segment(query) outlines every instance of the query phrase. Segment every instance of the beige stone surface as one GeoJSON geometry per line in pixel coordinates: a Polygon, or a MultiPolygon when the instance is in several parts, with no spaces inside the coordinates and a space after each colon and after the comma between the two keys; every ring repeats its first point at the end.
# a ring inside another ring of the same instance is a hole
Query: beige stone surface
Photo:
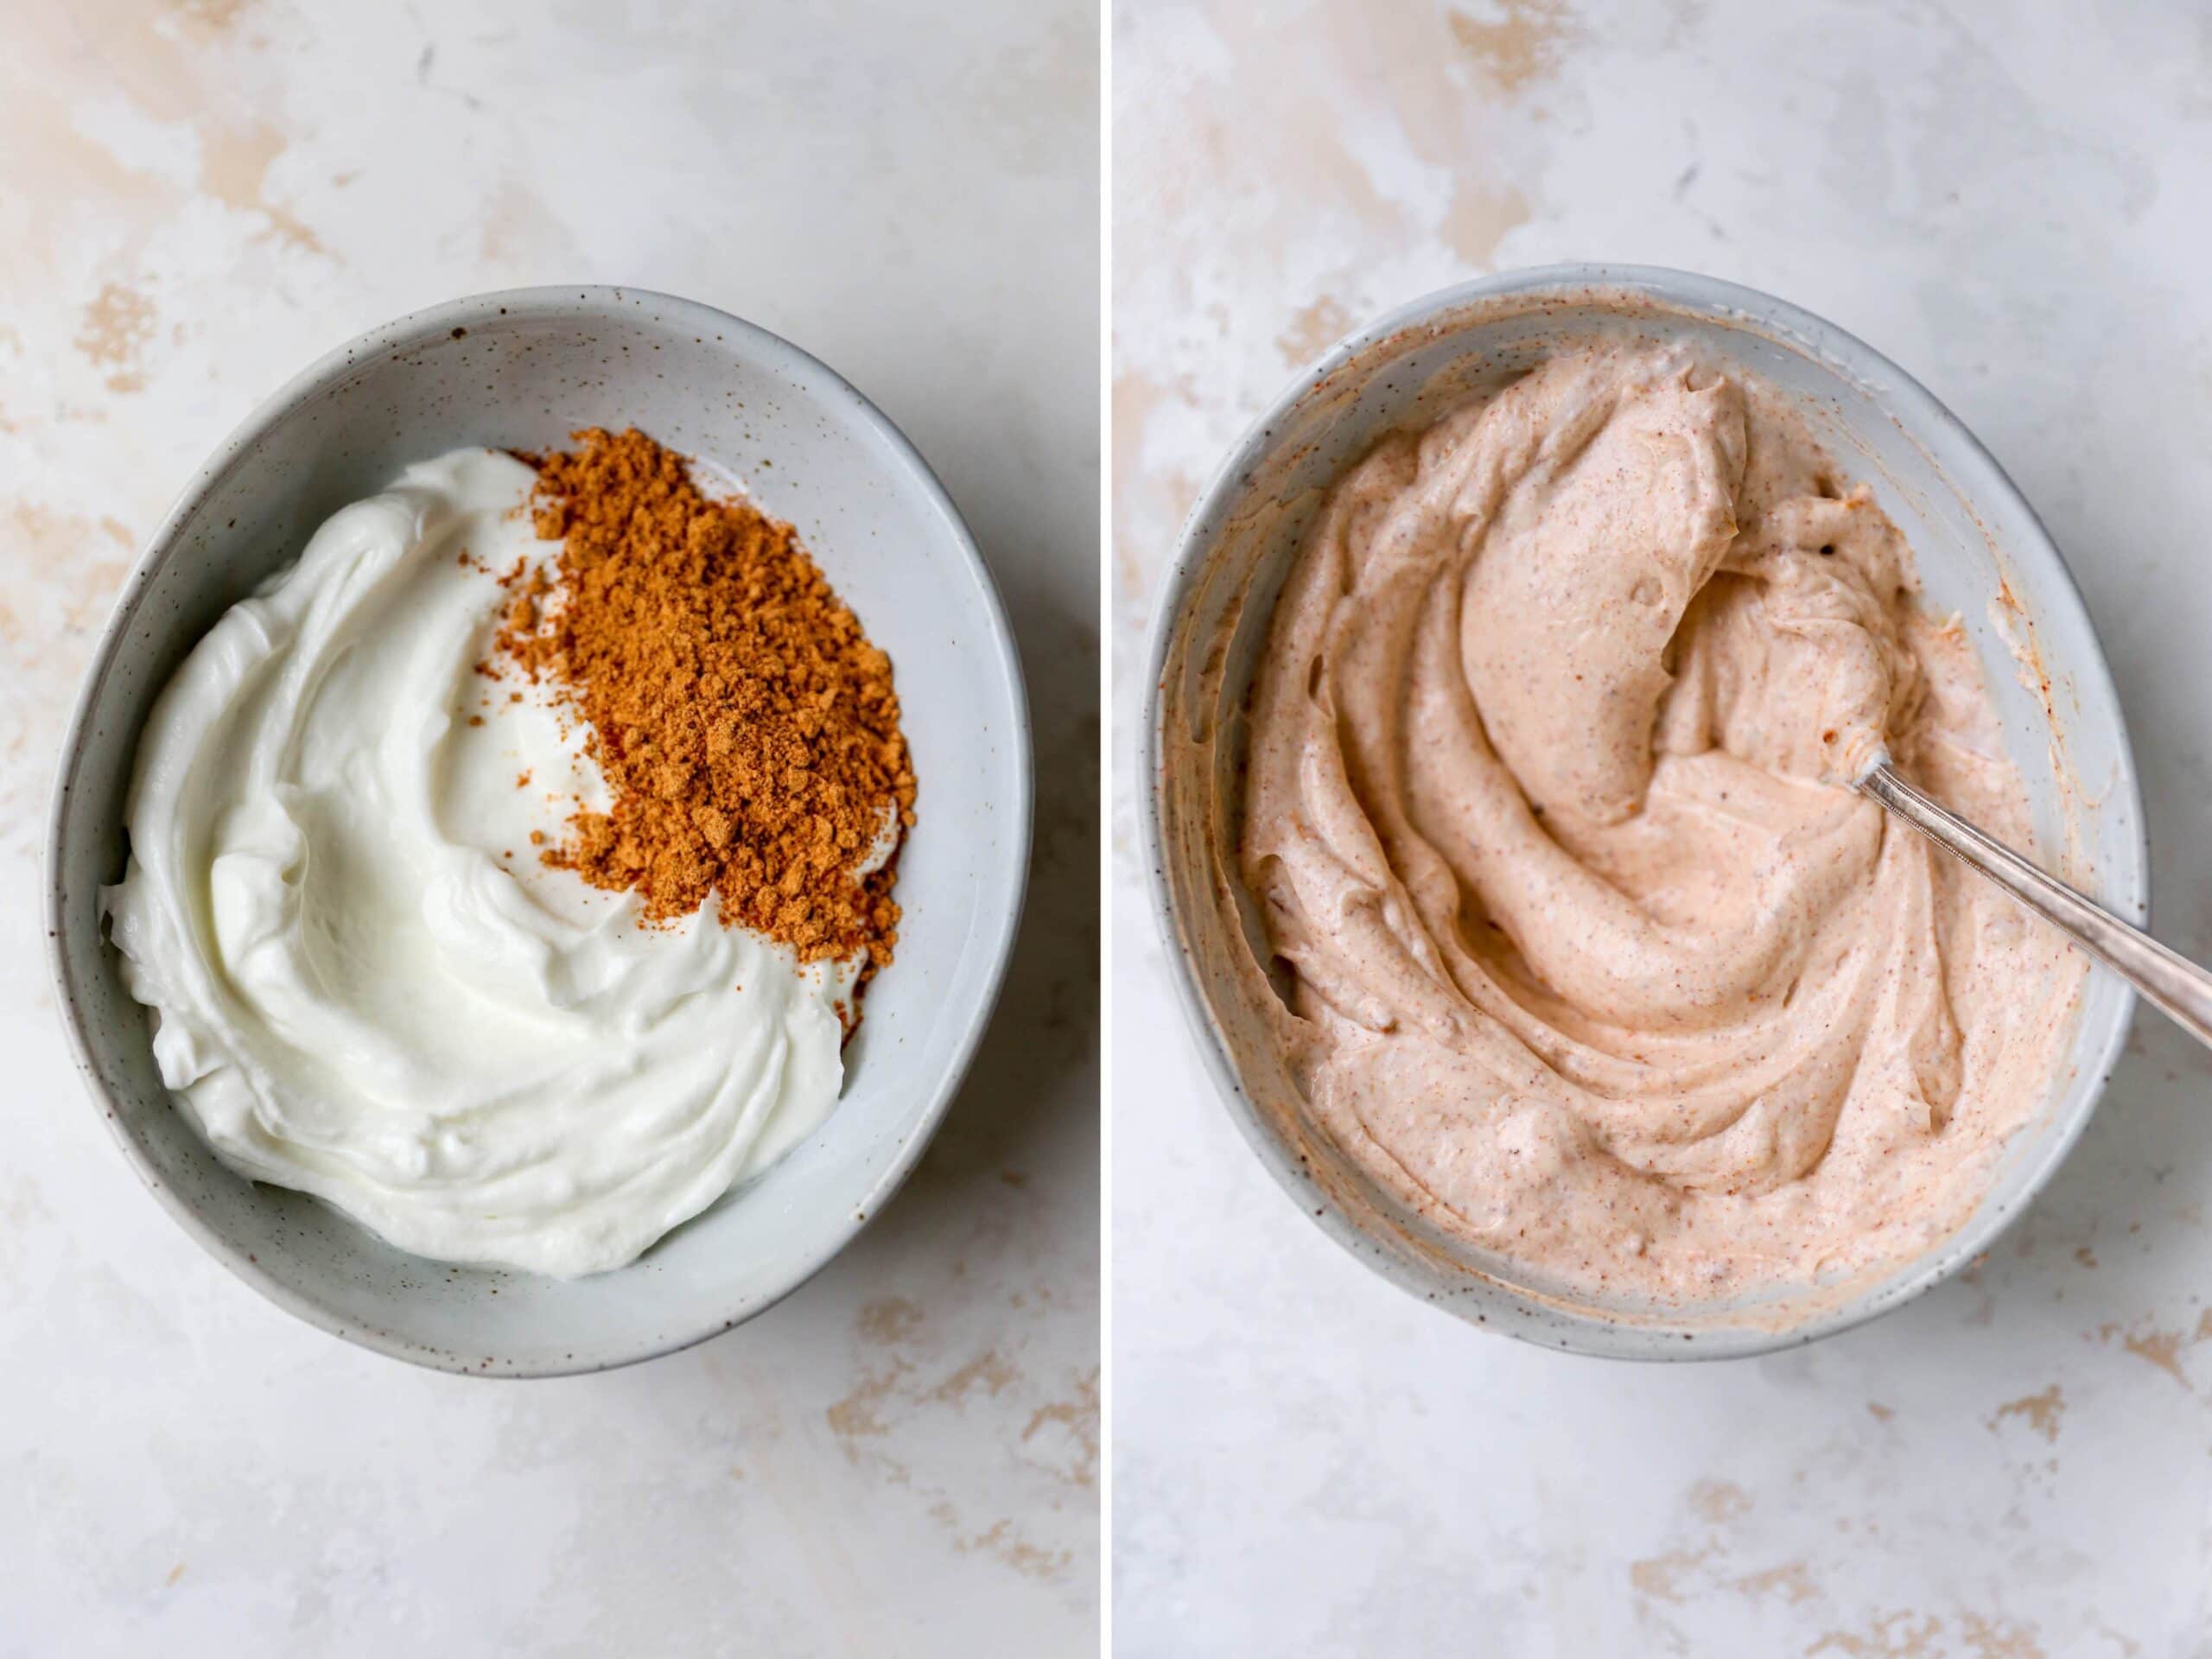
{"type": "Polygon", "coordinates": [[[0,915],[16,947],[0,964],[0,1037],[13,1136],[0,1184],[0,1655],[845,1654],[1096,1651],[1099,1421],[1096,982],[1097,18],[1089,4],[996,0],[932,17],[904,4],[543,6],[512,0],[346,5],[329,0],[25,0],[0,10],[0,915]],[[79,673],[137,544],[220,436],[287,376],[358,331],[424,303],[493,287],[583,280],[652,285],[733,309],[824,356],[906,427],[960,502],[1005,590],[1029,666],[1041,800],[1029,919],[998,1023],[942,1136],[906,1192],[822,1277],[748,1327],[679,1356],[598,1378],[494,1385],[416,1371],[324,1337],[264,1303],[190,1243],[131,1179],[67,1061],[40,946],[39,845],[53,762],[79,673]]]}
{"type": "MultiPolygon", "coordinates": [[[[1877,1325],[1796,1353],[1717,1367],[1626,1367],[1545,1354],[1465,1328],[1376,1279],[1284,1200],[1214,1101],[1169,992],[1143,892],[1124,741],[1112,810],[1115,1301],[1114,1325],[1116,1630],[1123,1653],[1796,1654],[1863,1659],[2200,1655],[2212,1637],[2212,1063],[2175,1030],[2143,1015],[2096,1122],[2046,1197],[1973,1274],[1877,1325]]],[[[2212,454],[2212,35],[2192,5],[1764,3],[1758,0],[1122,1],[1115,28],[1112,660],[1123,739],[1141,696],[1141,637],[1183,514],[1237,434],[1304,364],[1354,324],[1422,292],[1496,268],[1579,258],[1670,264],[1759,286],[1833,318],[1922,377],[1988,443],[2043,514],[2073,566],[2114,664],[2148,797],[2158,923],[2176,946],[2212,959],[2212,753],[2205,741],[2212,454]]]]}

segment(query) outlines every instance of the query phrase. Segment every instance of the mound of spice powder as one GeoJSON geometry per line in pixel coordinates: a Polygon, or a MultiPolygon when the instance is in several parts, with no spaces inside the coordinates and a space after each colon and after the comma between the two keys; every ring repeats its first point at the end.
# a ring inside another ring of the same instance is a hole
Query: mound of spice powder
{"type": "Polygon", "coordinates": [[[915,787],[889,663],[822,575],[791,531],[741,500],[709,499],[692,480],[686,460],[633,429],[618,435],[594,428],[572,434],[575,451],[527,457],[540,474],[531,499],[538,536],[563,542],[553,567],[503,577],[512,594],[486,671],[505,661],[543,679],[589,724],[588,747],[609,785],[610,810],[578,810],[569,819],[572,837],[541,855],[601,889],[637,890],[648,921],[672,921],[719,894],[722,918],[790,944],[802,962],[867,953],[863,980],[891,959],[900,911],[891,897],[896,859],[881,860],[884,842],[914,823],[915,787]]]}

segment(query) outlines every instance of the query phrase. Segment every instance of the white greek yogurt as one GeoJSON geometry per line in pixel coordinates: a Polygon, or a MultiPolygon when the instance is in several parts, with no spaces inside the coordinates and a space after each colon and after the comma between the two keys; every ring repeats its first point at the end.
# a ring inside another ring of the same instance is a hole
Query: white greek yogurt
{"type": "Polygon", "coordinates": [[[388,491],[332,516],[291,566],[217,622],[157,700],[142,738],[128,813],[130,858],[124,881],[105,895],[130,995],[156,1012],[155,1056],[176,1103],[226,1164],[247,1177],[315,1193],[397,1246],[434,1258],[578,1275],[619,1267],[809,1135],[831,1112],[842,1084],[840,1001],[850,997],[850,968],[798,965],[788,949],[702,911],[674,925],[640,925],[638,901],[543,866],[531,833],[557,840],[577,801],[604,806],[604,782],[550,694],[477,673],[505,597],[489,573],[551,557],[524,510],[533,472],[506,454],[463,449],[408,469],[388,491]]]}

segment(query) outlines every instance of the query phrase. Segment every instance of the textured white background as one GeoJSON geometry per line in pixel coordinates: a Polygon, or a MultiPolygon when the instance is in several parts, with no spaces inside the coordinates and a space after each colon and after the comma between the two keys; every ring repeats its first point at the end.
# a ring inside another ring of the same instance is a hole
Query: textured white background
{"type": "Polygon", "coordinates": [[[0,1656],[55,1659],[106,1656],[1093,1653],[1097,1600],[1096,795],[1097,21],[1086,0],[784,5],[10,0],[0,7],[0,926],[14,946],[0,960],[0,1656]],[[590,280],[657,287],[726,307],[822,354],[906,427],[961,504],[1003,588],[1020,635],[1036,718],[1040,808],[1028,922],[994,1033],[941,1137],[908,1189],[830,1271],[753,1325],[678,1357],[590,1379],[516,1385],[435,1376],[350,1348],[269,1307],[188,1243],[127,1173],[66,1061],[38,938],[37,840],[60,728],[92,639],[136,547],[196,464],[256,401],[322,350],[417,305],[493,286],[590,280]]]}
{"type": "Polygon", "coordinates": [[[1123,1654],[1806,1655],[1851,1659],[2205,1655],[2212,1580],[2212,1070],[2183,1038],[2145,1015],[2094,1125],[2047,1196],[1977,1273],[1876,1325],[1787,1357],[1719,1366],[1624,1367],[1543,1353],[1466,1329],[1374,1278],[1284,1200],[1212,1098],[1169,995],[1141,889],[1127,768],[1144,624],[1185,510],[1222,453],[1294,370],[1354,323],[1433,287],[1498,267],[1581,257],[1678,264],[1764,287],[1836,320],[1926,379],[2011,469],[2066,550],[2112,656],[2146,785],[2160,930],[2200,958],[2212,956],[2212,769],[2206,738],[2212,600],[2212,19],[2201,4],[1799,3],[1313,0],[1268,6],[1121,0],[1115,28],[1116,808],[1114,812],[1116,1632],[1123,1654]]]}

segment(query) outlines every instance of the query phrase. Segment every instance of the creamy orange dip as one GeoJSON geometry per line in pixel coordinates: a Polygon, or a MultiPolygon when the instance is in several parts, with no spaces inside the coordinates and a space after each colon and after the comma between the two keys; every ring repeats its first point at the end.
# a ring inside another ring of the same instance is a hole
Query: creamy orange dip
{"type": "Polygon", "coordinates": [[[1849,487],[1778,391],[1676,348],[1595,344],[1571,351],[1417,436],[1389,441],[1335,487],[1280,600],[1255,690],[1239,861],[1276,956],[1291,970],[1294,1071],[1321,1126],[1387,1190],[1538,1287],[1623,1306],[1712,1301],[1880,1268],[1923,1249],[1967,1218],[2005,1137],[2050,1096],[2085,969],[2072,950],[1847,786],[1878,751],[1947,804],[2017,846],[2032,843],[2027,803],[1962,627],[1921,608],[1910,549],[1865,486],[1849,487]]]}

